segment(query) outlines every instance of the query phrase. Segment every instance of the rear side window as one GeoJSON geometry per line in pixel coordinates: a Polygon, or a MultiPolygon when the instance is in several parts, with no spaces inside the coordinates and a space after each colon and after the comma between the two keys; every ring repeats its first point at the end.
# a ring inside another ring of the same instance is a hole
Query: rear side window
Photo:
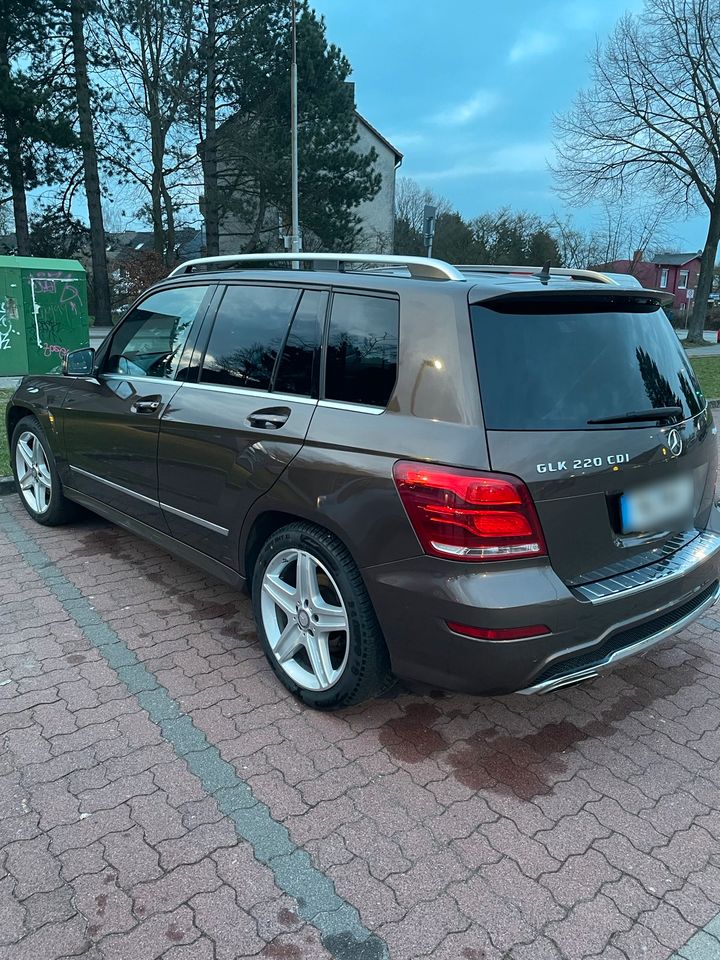
{"type": "Polygon", "coordinates": [[[335,293],[333,300],[328,340],[325,394],[326,399],[382,407],[386,406],[395,384],[397,368],[399,320],[399,303],[395,299],[340,293],[335,293]]]}
{"type": "Polygon", "coordinates": [[[269,287],[246,285],[228,286],[218,310],[207,347],[199,381],[206,383],[268,391],[276,359],[300,295],[300,290],[284,287],[269,287]]]}
{"type": "Polygon", "coordinates": [[[278,365],[273,386],[274,391],[307,396],[311,395],[314,377],[319,359],[320,346],[328,296],[326,292],[316,291],[305,291],[293,319],[278,365]]]}
{"type": "MultiPolygon", "coordinates": [[[[668,406],[681,406],[684,419],[698,414],[706,404],[692,369],[677,338],[662,310],[647,312],[609,312],[515,313],[495,311],[482,306],[471,306],[471,318],[485,422],[489,430],[537,430],[608,429],[608,425],[592,427],[587,422],[630,412],[668,406]]],[[[637,423],[620,426],[638,427],[637,423]]]]}

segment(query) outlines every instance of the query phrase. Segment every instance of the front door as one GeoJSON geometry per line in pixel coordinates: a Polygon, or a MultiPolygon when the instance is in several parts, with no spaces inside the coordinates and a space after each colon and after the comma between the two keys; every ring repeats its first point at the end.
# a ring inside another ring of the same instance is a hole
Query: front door
{"type": "Polygon", "coordinates": [[[238,537],[246,515],[255,500],[268,490],[302,447],[316,406],[320,345],[328,294],[320,289],[301,290],[284,285],[240,283],[229,285],[221,302],[204,351],[198,382],[182,384],[161,418],[158,462],[160,502],[171,533],[178,539],[236,569],[238,562],[238,537]]]}
{"type": "Polygon", "coordinates": [[[64,405],[63,429],[66,463],[64,481],[67,486],[110,506],[129,516],[162,530],[168,530],[158,504],[157,481],[157,449],[160,418],[185,378],[191,344],[214,288],[208,284],[184,285],[153,293],[132,309],[118,327],[100,359],[100,370],[97,378],[68,378],[69,390],[64,405]]]}

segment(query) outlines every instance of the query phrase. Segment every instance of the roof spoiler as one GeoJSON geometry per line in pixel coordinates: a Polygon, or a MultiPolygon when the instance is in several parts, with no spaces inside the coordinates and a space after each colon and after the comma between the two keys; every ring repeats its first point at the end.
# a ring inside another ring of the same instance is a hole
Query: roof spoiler
{"type": "Polygon", "coordinates": [[[583,311],[588,311],[594,300],[605,310],[614,305],[648,311],[672,304],[674,296],[666,291],[632,287],[626,288],[616,285],[602,285],[598,284],[561,289],[544,288],[503,292],[491,297],[487,297],[487,288],[472,288],[469,292],[469,304],[481,304],[499,312],[514,312],[524,306],[536,304],[542,307],[542,312],[546,312],[553,304],[566,308],[573,302],[580,304],[583,311]]]}

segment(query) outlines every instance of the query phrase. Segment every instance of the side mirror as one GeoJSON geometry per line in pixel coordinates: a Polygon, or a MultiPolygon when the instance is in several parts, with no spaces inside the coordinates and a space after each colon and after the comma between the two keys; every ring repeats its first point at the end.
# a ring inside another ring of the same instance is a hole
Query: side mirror
{"type": "Polygon", "coordinates": [[[82,348],[69,352],[66,356],[63,362],[63,374],[67,376],[82,377],[90,377],[94,375],[95,361],[95,348],[82,348]]]}

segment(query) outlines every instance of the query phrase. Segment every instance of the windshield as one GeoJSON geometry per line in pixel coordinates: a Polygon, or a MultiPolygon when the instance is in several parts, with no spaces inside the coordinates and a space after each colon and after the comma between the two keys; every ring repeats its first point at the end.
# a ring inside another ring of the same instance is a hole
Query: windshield
{"type": "MultiPolygon", "coordinates": [[[[690,364],[664,312],[564,312],[555,314],[500,312],[475,304],[470,311],[486,428],[500,430],[537,430],[608,429],[608,425],[589,426],[587,422],[650,408],[681,407],[683,420],[695,415],[705,408],[705,401],[690,364]]],[[[613,424],[613,429],[637,429],[646,423],[613,424]]]]}

